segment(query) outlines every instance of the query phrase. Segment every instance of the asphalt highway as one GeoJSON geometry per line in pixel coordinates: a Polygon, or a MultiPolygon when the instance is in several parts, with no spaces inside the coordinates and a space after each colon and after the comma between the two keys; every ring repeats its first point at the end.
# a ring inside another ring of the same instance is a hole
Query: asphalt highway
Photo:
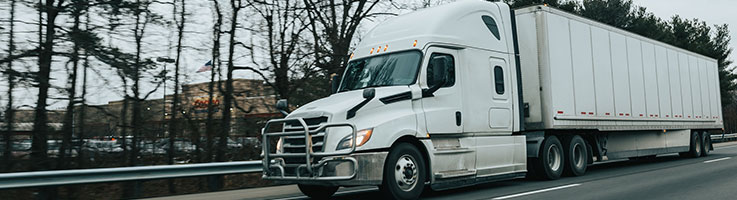
{"type": "MultiPolygon", "coordinates": [[[[540,181],[523,179],[491,183],[450,190],[424,193],[421,199],[473,199],[496,200],[511,199],[515,200],[530,199],[587,199],[605,200],[610,199],[724,199],[737,199],[737,142],[715,144],[715,149],[710,156],[698,158],[681,158],[676,154],[662,155],[652,159],[635,161],[623,160],[607,161],[589,166],[586,175],[578,177],[566,177],[553,181],[540,181]]],[[[197,199],[220,200],[251,199],[310,199],[301,194],[295,185],[280,186],[217,192],[156,198],[162,200],[182,200],[197,199]]],[[[340,188],[333,199],[357,200],[384,199],[376,187],[340,188]]]]}

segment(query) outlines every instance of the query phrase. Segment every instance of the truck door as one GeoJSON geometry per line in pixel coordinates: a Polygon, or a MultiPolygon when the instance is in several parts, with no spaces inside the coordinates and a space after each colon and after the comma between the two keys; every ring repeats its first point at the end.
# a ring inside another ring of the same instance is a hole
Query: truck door
{"type": "Polygon", "coordinates": [[[476,160],[475,141],[472,135],[463,133],[462,93],[461,66],[462,60],[459,50],[432,47],[427,50],[420,80],[421,87],[427,89],[439,84],[443,85],[431,96],[426,96],[421,99],[423,111],[424,111],[426,128],[432,142],[433,148],[430,152],[434,154],[435,161],[431,163],[432,175],[437,180],[450,180],[463,177],[473,177],[476,173],[475,166],[476,160]]]}
{"type": "Polygon", "coordinates": [[[457,73],[459,64],[457,57],[457,50],[433,47],[430,47],[427,52],[424,70],[421,79],[422,87],[426,89],[439,84],[444,84],[433,95],[422,98],[423,109],[425,113],[426,125],[429,134],[448,134],[461,133],[463,129],[461,108],[462,104],[462,95],[460,75],[457,73]]]}

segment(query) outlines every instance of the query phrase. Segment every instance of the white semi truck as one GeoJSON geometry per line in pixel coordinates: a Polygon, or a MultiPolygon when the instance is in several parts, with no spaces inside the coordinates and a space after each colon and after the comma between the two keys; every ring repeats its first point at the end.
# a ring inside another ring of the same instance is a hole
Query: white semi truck
{"type": "MultiPolygon", "coordinates": [[[[485,182],[533,176],[545,179],[558,179],[562,174],[580,177],[594,161],[653,157],[659,154],[678,153],[685,157],[707,156],[712,147],[708,134],[723,131],[719,84],[716,60],[585,18],[542,5],[513,10],[505,3],[467,0],[422,10],[397,17],[377,25],[357,46],[334,94],[299,107],[283,119],[270,120],[263,129],[263,178],[297,184],[305,195],[317,198],[328,198],[341,186],[375,185],[393,199],[416,199],[428,185],[435,191],[485,182]]],[[[286,101],[279,101],[277,107],[287,109],[286,101]]]]}

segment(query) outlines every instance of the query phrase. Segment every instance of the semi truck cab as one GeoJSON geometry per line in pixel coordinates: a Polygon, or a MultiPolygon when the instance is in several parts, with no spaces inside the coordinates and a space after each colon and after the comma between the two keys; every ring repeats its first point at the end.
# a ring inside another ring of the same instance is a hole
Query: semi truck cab
{"type": "MultiPolygon", "coordinates": [[[[610,119],[566,118],[573,110],[555,112],[558,97],[548,98],[546,82],[555,79],[531,73],[523,80],[520,56],[520,36],[539,39],[535,41],[524,41],[522,52],[534,52],[523,58],[536,61],[529,66],[536,73],[552,73],[542,66],[551,63],[530,47],[551,45],[539,40],[541,32],[533,30],[519,33],[515,13],[505,2],[460,1],[403,15],[382,23],[369,32],[356,47],[334,94],[299,107],[282,119],[269,120],[263,130],[263,178],[284,183],[296,183],[305,195],[315,198],[328,198],[341,186],[375,185],[392,199],[417,199],[427,185],[436,190],[449,189],[478,183],[519,178],[527,175],[528,169],[544,179],[557,179],[561,174],[582,175],[590,163],[607,157],[606,152],[636,152],[617,154],[621,157],[651,155],[640,149],[611,145],[632,143],[642,135],[648,137],[666,132],[664,126],[632,128],[615,136],[607,134],[608,128],[598,128],[596,123],[610,119]],[[573,120],[582,127],[557,125],[560,120],[573,120]],[[536,95],[523,95],[523,85],[528,82],[537,87],[527,91],[536,95]],[[534,97],[528,102],[523,97],[534,97]],[[539,120],[534,122],[524,122],[530,119],[539,120]]],[[[639,140],[653,143],[657,153],[694,151],[694,139],[699,145],[699,156],[703,151],[705,132],[695,132],[683,126],[669,138],[670,144],[683,143],[679,146],[657,146],[667,137],[639,140]]],[[[538,6],[524,10],[533,16],[533,29],[536,16],[554,9],[538,6]]],[[[282,108],[286,108],[286,102],[280,102],[282,108]]]]}

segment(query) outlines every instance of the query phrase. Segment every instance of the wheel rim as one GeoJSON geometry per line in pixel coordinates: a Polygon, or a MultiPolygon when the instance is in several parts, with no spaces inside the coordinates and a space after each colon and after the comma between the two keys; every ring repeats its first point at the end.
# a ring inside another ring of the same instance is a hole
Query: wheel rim
{"type": "Polygon", "coordinates": [[[558,145],[554,144],[550,146],[548,150],[548,164],[549,168],[553,171],[558,171],[561,165],[561,154],[560,149],[556,146],[558,145]]]}
{"type": "Polygon", "coordinates": [[[573,156],[573,161],[577,169],[578,168],[583,168],[584,162],[584,151],[582,146],[580,143],[576,143],[575,145],[574,143],[573,151],[574,155],[573,156]]]}
{"type": "Polygon", "coordinates": [[[704,142],[703,141],[704,145],[704,151],[705,153],[709,153],[710,151],[709,146],[710,148],[711,143],[710,136],[709,134],[704,134],[703,138],[704,142]]]}
{"type": "Polygon", "coordinates": [[[418,172],[416,162],[412,156],[404,154],[406,155],[401,156],[396,163],[395,170],[395,179],[399,188],[404,191],[411,191],[416,186],[418,178],[418,172]]]}

